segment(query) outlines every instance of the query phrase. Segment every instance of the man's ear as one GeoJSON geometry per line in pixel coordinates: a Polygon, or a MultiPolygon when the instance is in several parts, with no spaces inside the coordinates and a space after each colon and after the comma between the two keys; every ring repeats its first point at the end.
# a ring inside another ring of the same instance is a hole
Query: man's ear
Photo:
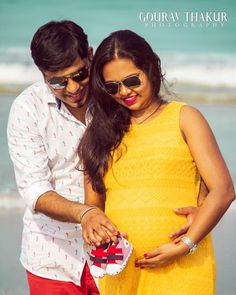
{"type": "Polygon", "coordinates": [[[88,58],[90,62],[92,62],[93,56],[93,49],[94,48],[90,47],[88,49],[88,58]]]}

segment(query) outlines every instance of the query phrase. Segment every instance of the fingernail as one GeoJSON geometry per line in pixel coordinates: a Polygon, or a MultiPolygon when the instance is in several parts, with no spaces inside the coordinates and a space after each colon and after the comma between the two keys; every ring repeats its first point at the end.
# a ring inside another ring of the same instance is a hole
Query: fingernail
{"type": "Polygon", "coordinates": [[[147,258],[148,256],[147,252],[146,254],[145,252],[144,257],[147,258]]]}

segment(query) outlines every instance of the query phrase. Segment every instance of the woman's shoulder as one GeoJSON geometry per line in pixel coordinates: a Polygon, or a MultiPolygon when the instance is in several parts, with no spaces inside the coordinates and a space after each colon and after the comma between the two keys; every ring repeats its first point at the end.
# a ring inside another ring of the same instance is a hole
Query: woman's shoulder
{"type": "Polygon", "coordinates": [[[190,105],[185,104],[181,107],[180,114],[180,128],[185,134],[187,133],[200,132],[201,134],[201,130],[205,129],[210,129],[210,127],[206,119],[200,111],[195,107],[190,105]]]}
{"type": "Polygon", "coordinates": [[[164,109],[170,109],[174,111],[180,111],[180,114],[182,118],[188,118],[186,119],[193,117],[199,117],[204,118],[204,117],[200,111],[195,107],[186,103],[187,102],[174,100],[172,101],[165,101],[164,104],[164,109]]]}

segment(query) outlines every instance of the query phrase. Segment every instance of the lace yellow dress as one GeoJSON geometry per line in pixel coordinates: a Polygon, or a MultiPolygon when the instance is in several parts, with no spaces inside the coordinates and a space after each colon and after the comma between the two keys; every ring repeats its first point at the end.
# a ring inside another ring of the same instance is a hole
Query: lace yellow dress
{"type": "Polygon", "coordinates": [[[134,263],[135,259],[163,244],[170,242],[168,235],[185,223],[185,217],[179,216],[173,213],[173,208],[188,206],[196,206],[200,183],[200,177],[188,147],[182,137],[179,125],[180,111],[183,103],[173,101],[166,106],[159,115],[150,121],[139,125],[132,125],[130,130],[124,137],[121,145],[115,152],[115,158],[120,158],[122,148],[122,157],[116,162],[114,161],[105,178],[105,183],[107,188],[106,213],[118,227],[120,231],[127,232],[129,240],[134,245],[134,250],[128,265],[119,275],[112,277],[106,276],[99,281],[101,295],[179,295],[210,295],[215,294],[215,259],[210,235],[200,242],[198,250],[192,255],[186,255],[168,266],[151,269],[145,269],[135,268],[134,263]]]}

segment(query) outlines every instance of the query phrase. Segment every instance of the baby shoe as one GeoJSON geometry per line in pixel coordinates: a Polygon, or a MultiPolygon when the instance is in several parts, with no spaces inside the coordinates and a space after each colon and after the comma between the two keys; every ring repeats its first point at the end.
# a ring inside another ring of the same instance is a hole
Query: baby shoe
{"type": "Polygon", "coordinates": [[[128,260],[132,253],[133,248],[132,244],[128,243],[130,242],[120,235],[118,237],[118,242],[116,245],[114,242],[110,243],[108,248],[106,252],[107,256],[107,262],[106,273],[109,275],[113,276],[121,272],[125,267],[128,261],[128,260]]]}
{"type": "Polygon", "coordinates": [[[106,274],[107,260],[107,251],[110,245],[110,243],[106,243],[99,246],[91,246],[87,244],[84,245],[85,252],[87,257],[87,261],[89,265],[90,269],[90,273],[96,278],[101,278],[106,274]]]}

